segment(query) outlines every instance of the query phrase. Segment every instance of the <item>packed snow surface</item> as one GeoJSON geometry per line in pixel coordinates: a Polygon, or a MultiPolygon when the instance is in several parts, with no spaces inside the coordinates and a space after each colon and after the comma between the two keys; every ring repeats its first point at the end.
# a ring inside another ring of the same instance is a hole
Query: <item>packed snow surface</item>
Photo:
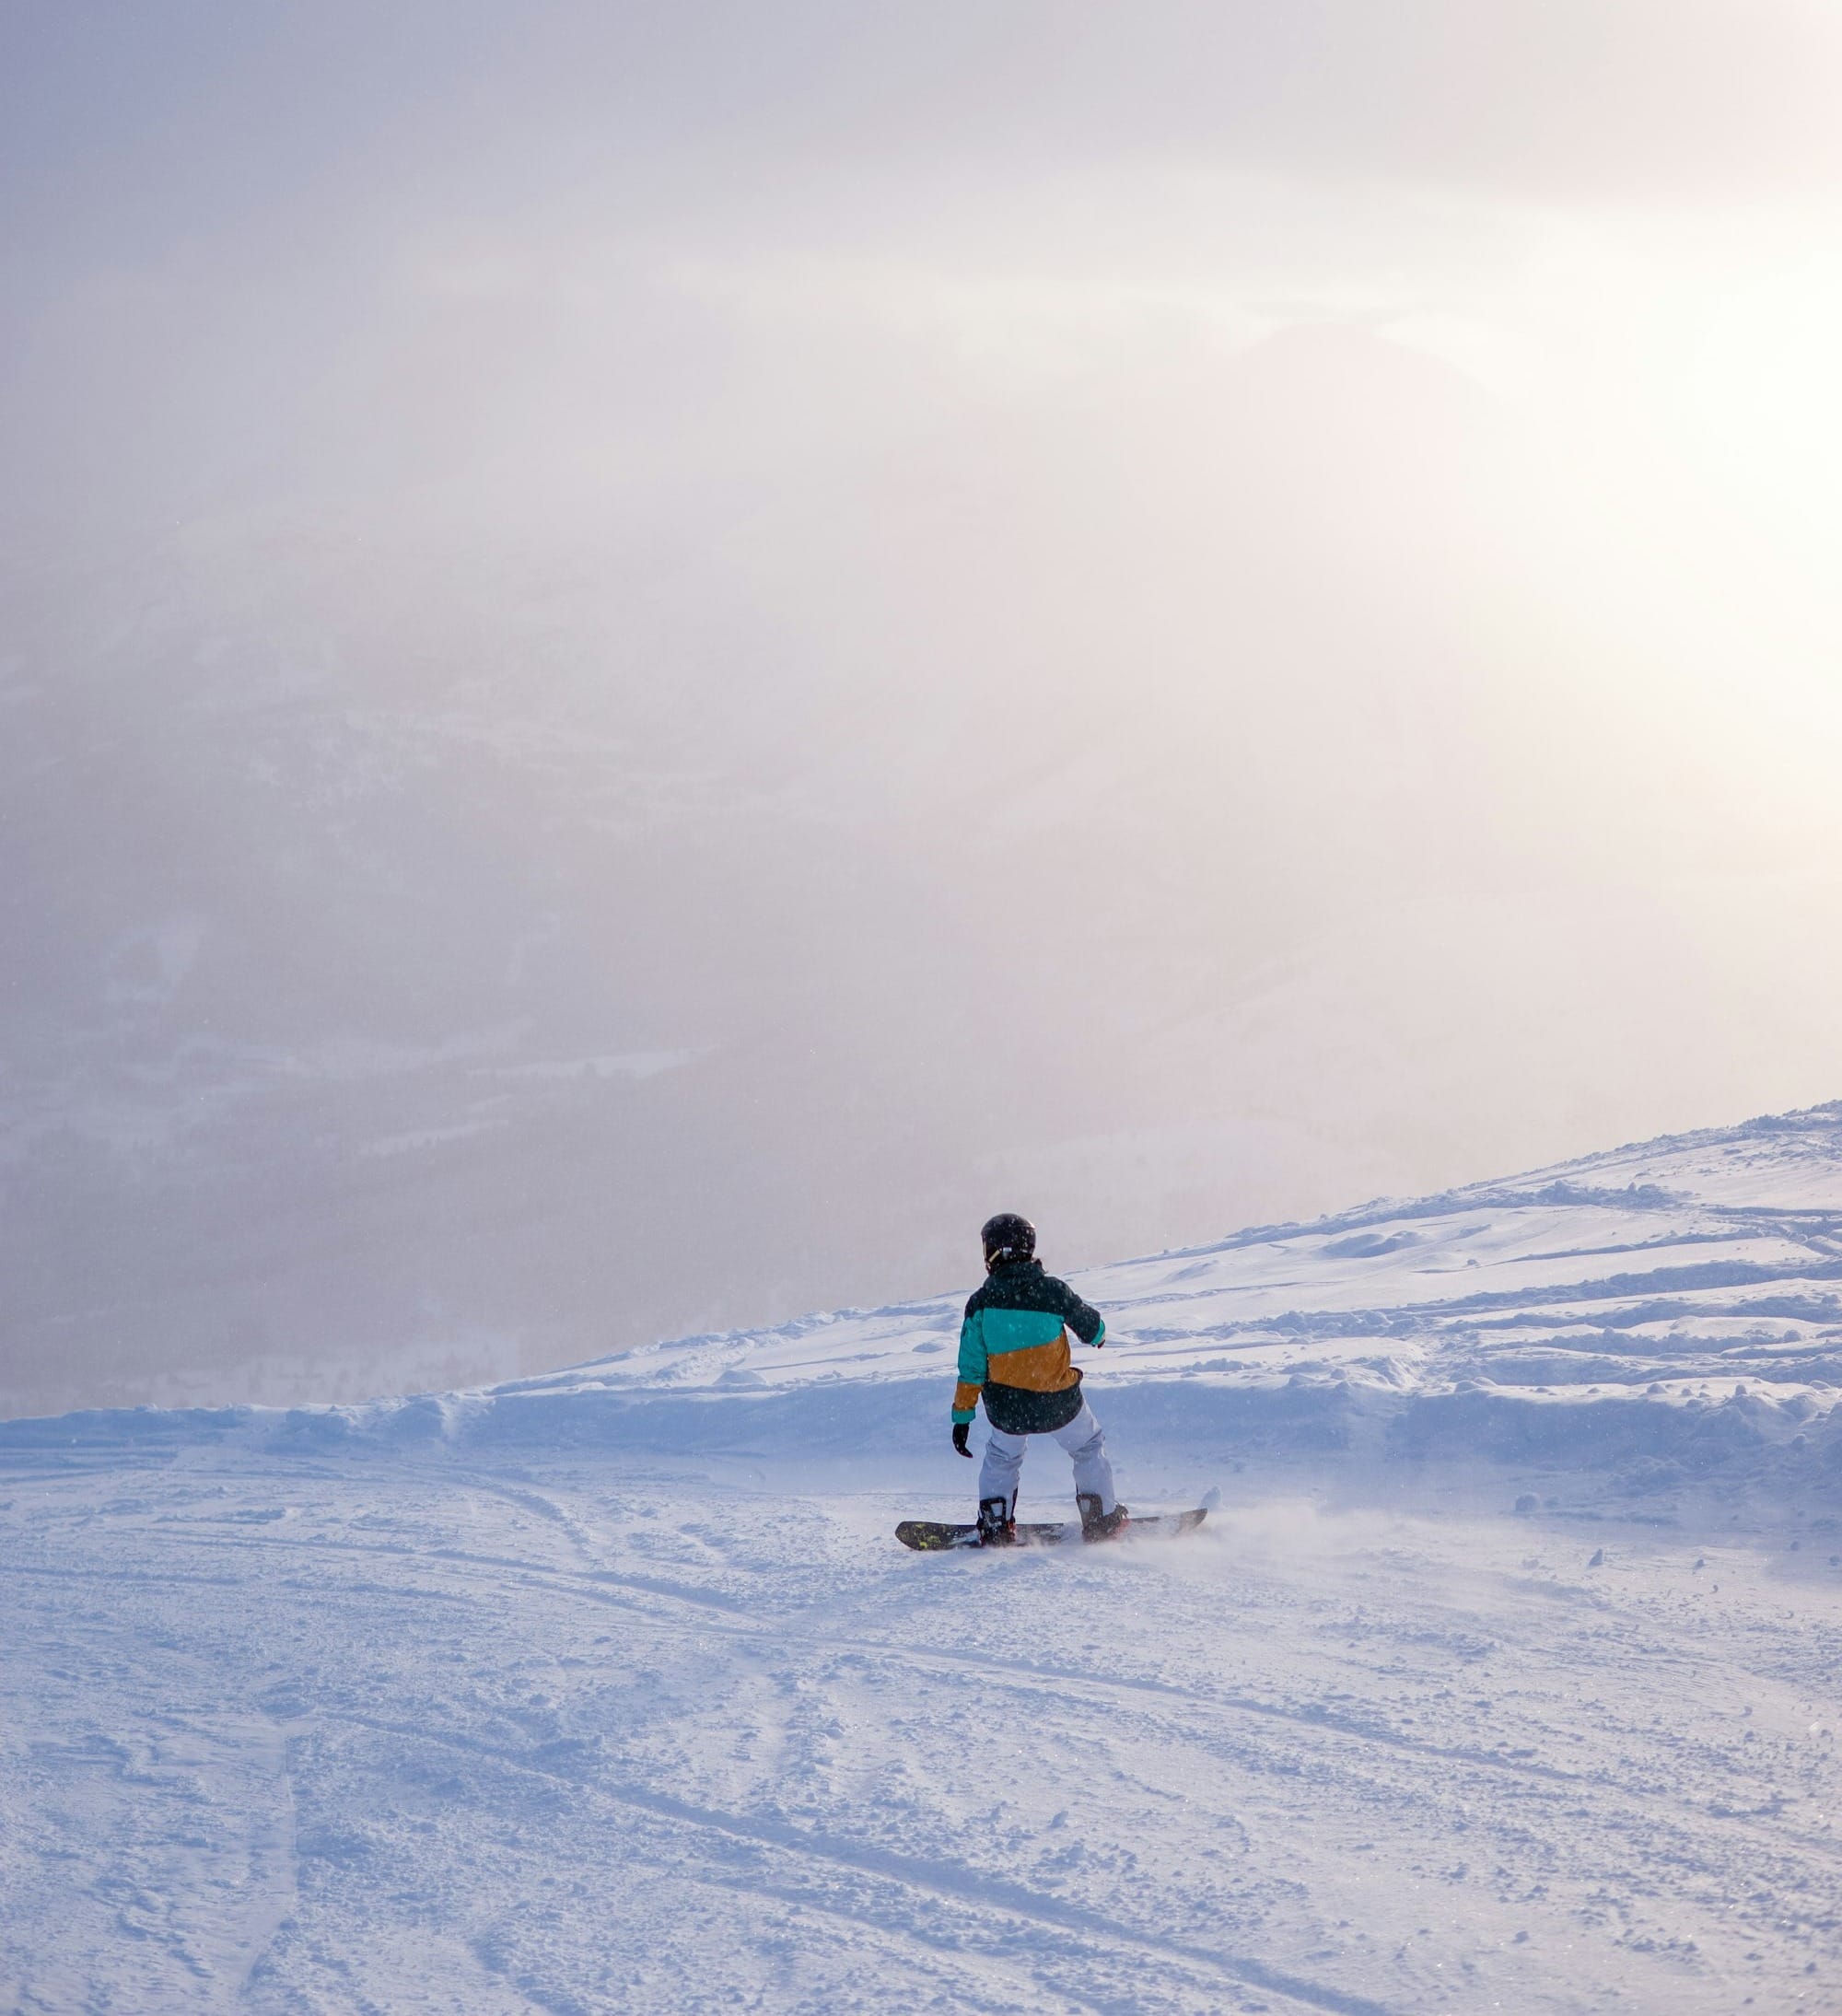
{"type": "MultiPolygon", "coordinates": [[[[1083,1362],[1131,1504],[1223,1503],[1194,1537],[997,1555],[911,1556],[891,1538],[899,1516],[964,1516],[974,1474],[946,1445],[957,1299],[665,1346],[504,1388],[349,1408],[87,1415],[0,1425],[0,2011],[1544,2011],[1842,2010],[1842,1109],[1831,1108],[1084,1275],[1113,1340],[1083,1362]]],[[[1067,1461],[1041,1445],[1025,1467],[1025,1514],[1067,1510],[1067,1461]]]]}

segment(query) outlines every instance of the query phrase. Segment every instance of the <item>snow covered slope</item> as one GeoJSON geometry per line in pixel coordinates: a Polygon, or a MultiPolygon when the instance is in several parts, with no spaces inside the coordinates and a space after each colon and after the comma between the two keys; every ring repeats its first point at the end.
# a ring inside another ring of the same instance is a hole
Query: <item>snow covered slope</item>
{"type": "MultiPolygon", "coordinates": [[[[890,1538],[896,1517],[962,1508],[972,1474],[945,1446],[955,1299],[660,1346],[539,1381],[355,1408],[98,1414],[0,1424],[0,2010],[38,2011],[1698,2011],[1842,2009],[1842,1465],[1834,1386],[1842,1352],[1842,1109],[1829,1108],[1088,1275],[1116,1331],[1090,1370],[1131,1503],[1181,1503],[1219,1481],[1224,1505],[1195,1538],[994,1556],[912,1556],[890,1538]]],[[[1025,1469],[1025,1506],[1060,1507],[1067,1465],[1045,1449],[1025,1469]]]]}
{"type": "MultiPolygon", "coordinates": [[[[1617,1470],[1626,1488],[1660,1493],[1715,1472],[1796,1485],[1842,1477],[1842,1103],[1736,1128],[1650,1143],[1405,1205],[1382,1203],[1305,1227],[1253,1229],[1214,1246],[1091,1270],[1078,1284],[1110,1316],[1113,1353],[1088,1365],[1113,1414],[1218,1455],[1273,1447],[1346,1449],[1396,1458],[1486,1455],[1617,1470]]],[[[505,1387],[461,1408],[457,1431],[481,1440],[548,1432],[554,1402],[567,1400],[571,1433],[672,1395],[751,1392],[791,1401],[862,1439],[887,1439],[896,1422],[934,1429],[958,1329],[958,1297],[893,1310],[816,1317],[781,1329],[662,1345],[584,1369],[505,1387]]]]}
{"type": "MultiPolygon", "coordinates": [[[[1483,1457],[1594,1474],[1603,1488],[1661,1497],[1706,1481],[1831,1490],[1842,1477],[1842,1102],[1735,1128],[1667,1139],[1410,1203],[1381,1203],[1307,1226],[1252,1229],[1213,1246],[1120,1264],[1074,1277],[1108,1316],[1112,1343],[1086,1358],[1093,1395],[1122,1441],[1182,1447],[1207,1468],[1254,1451],[1337,1451],[1382,1465],[1483,1457]]],[[[227,1439],[241,1447],[318,1451],[355,1445],[771,1451],[784,1444],[888,1454],[932,1450],[950,1386],[962,1292],[878,1311],[818,1314],[779,1328],[668,1342],[484,1391],[336,1408],[147,1410],[0,1424],[0,1448],[227,1439]]]]}

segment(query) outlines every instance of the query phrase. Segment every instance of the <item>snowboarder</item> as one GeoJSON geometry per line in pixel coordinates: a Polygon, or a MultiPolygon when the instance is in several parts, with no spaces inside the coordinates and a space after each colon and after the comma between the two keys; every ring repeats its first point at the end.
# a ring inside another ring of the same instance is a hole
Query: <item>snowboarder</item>
{"type": "Polygon", "coordinates": [[[1043,1268],[1034,1256],[1035,1229],[1017,1213],[1000,1213],[981,1229],[987,1281],[969,1299],[961,1333],[951,1439],[958,1453],[970,1459],[969,1432],[980,1398],[984,1400],[989,1429],[979,1481],[978,1533],[981,1545],[1013,1544],[1018,1482],[1029,1436],[1050,1435],[1070,1454],[1084,1539],[1107,1539],[1126,1526],[1127,1509],[1118,1502],[1102,1429],[1081,1392],[1081,1373],[1070,1361],[1068,1333],[1095,1348],[1105,1344],[1105,1323],[1098,1311],[1043,1268]]]}

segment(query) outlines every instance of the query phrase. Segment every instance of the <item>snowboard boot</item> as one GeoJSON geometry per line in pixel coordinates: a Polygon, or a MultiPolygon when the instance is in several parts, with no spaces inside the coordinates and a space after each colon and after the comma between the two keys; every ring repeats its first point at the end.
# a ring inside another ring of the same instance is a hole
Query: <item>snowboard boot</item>
{"type": "Polygon", "coordinates": [[[1087,1542],[1103,1541],[1115,1537],[1129,1524],[1127,1508],[1119,1502],[1111,1513],[1102,1513],[1101,1497],[1092,1493],[1077,1493],[1077,1501],[1080,1516],[1083,1540],[1087,1542]]]}
{"type": "Polygon", "coordinates": [[[980,1546],[1011,1545],[1016,1544],[1015,1523],[1009,1502],[1006,1497],[991,1497],[980,1501],[977,1521],[980,1546]]]}

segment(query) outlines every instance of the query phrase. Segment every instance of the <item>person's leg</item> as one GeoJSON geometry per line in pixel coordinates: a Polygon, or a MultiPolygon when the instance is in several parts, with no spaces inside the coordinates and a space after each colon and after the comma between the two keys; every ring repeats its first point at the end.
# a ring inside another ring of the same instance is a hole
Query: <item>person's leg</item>
{"type": "Polygon", "coordinates": [[[1054,1432],[1055,1440],[1068,1452],[1073,1463],[1075,1489],[1078,1498],[1090,1495],[1098,1498],[1102,1515],[1111,1515],[1118,1503],[1113,1469],[1105,1450],[1102,1430],[1090,1407],[1084,1401],[1079,1413],[1066,1427],[1054,1432]]]}
{"type": "Polygon", "coordinates": [[[997,1497],[1004,1501],[1006,1521],[1014,1518],[1020,1474],[1028,1439],[990,1427],[980,1471],[978,1492],[981,1503],[997,1497]]]}

